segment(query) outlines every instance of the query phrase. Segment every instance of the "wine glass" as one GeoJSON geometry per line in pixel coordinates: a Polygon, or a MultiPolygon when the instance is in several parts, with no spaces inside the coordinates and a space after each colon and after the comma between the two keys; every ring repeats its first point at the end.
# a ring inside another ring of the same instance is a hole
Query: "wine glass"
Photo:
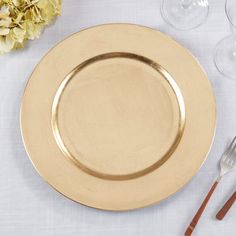
{"type": "MultiPolygon", "coordinates": [[[[233,34],[225,38],[218,43],[215,50],[214,61],[216,66],[220,73],[227,77],[228,78],[233,80],[236,81],[236,35],[234,32],[233,34]]],[[[236,1],[234,0],[226,0],[225,7],[225,11],[232,28],[236,30],[236,1]]]]}
{"type": "Polygon", "coordinates": [[[201,25],[206,19],[208,15],[209,11],[209,4],[208,0],[163,0],[161,7],[161,13],[164,20],[172,26],[177,29],[182,30],[187,30],[195,28],[201,25]]]}

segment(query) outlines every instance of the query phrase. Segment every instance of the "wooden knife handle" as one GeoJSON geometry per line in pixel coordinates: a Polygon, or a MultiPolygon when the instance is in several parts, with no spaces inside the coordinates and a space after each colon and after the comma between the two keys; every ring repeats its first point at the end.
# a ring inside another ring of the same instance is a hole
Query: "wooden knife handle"
{"type": "Polygon", "coordinates": [[[234,193],[229,199],[218,213],[217,213],[216,217],[218,220],[222,220],[227,213],[230,209],[236,200],[236,190],[234,193]]]}
{"type": "Polygon", "coordinates": [[[192,220],[192,221],[188,227],[185,233],[185,236],[190,236],[194,230],[199,220],[207,205],[207,204],[209,201],[219,182],[220,181],[216,181],[213,185],[208,193],[199,209],[196,214],[192,220]]]}

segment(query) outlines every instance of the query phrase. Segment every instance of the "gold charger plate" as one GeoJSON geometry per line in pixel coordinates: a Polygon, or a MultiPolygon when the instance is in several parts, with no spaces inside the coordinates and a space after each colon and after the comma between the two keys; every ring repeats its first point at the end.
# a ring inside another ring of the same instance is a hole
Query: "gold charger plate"
{"type": "Polygon", "coordinates": [[[41,176],[51,185],[62,194],[73,200],[92,207],[109,210],[125,210],[143,207],[163,200],[184,186],[196,173],[202,164],[210,148],[215,130],[215,121],[216,117],[214,96],[209,82],[204,72],[198,63],[188,51],[163,33],[141,26],[126,24],[112,24],[94,27],[75,34],[60,43],[45,56],[35,69],[26,87],[22,102],[21,113],[21,127],[24,143],[28,154],[33,164],[41,176]]]}

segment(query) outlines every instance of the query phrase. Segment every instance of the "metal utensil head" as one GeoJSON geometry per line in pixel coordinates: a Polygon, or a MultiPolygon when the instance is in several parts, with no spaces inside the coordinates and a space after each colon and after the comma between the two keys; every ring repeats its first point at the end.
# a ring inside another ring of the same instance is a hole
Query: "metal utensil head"
{"type": "Polygon", "coordinates": [[[220,175],[222,176],[232,170],[236,165],[236,135],[230,144],[226,149],[222,156],[220,163],[221,170],[221,174],[220,175]]]}

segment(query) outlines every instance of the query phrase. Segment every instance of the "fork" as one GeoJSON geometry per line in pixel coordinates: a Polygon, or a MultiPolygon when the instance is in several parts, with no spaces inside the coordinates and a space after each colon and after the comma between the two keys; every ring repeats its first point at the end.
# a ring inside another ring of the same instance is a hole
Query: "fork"
{"type": "Polygon", "coordinates": [[[185,236],[191,236],[196,226],[210,199],[218,184],[224,175],[231,171],[235,167],[236,163],[236,135],[230,144],[226,149],[222,155],[220,162],[220,172],[218,177],[211,188],[204,200],[202,204],[196,214],[192,220],[185,233],[185,236]]]}
{"type": "Polygon", "coordinates": [[[233,194],[225,204],[222,208],[217,214],[216,217],[218,220],[222,220],[225,216],[236,201],[236,190],[233,194]]]}

